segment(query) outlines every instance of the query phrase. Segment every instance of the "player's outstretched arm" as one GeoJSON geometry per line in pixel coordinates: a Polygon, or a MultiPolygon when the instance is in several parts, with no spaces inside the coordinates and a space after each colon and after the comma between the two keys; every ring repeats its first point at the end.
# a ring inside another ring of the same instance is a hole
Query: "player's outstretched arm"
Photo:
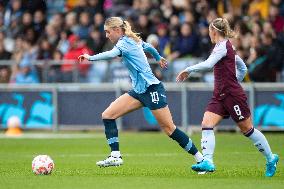
{"type": "Polygon", "coordinates": [[[153,56],[160,66],[162,68],[167,68],[167,62],[165,58],[161,57],[157,50],[150,44],[146,42],[142,41],[142,46],[144,51],[149,53],[153,56]]]}
{"type": "Polygon", "coordinates": [[[177,82],[181,82],[187,79],[192,72],[197,72],[211,69],[213,68],[215,64],[217,64],[220,59],[226,55],[227,51],[225,47],[221,45],[214,47],[212,54],[208,57],[208,59],[195,65],[187,67],[186,69],[179,73],[176,79],[177,82]]]}
{"type": "Polygon", "coordinates": [[[189,72],[186,70],[182,70],[184,71],[181,71],[178,75],[176,79],[176,82],[182,82],[186,80],[189,76],[189,72]]]}
{"type": "Polygon", "coordinates": [[[182,82],[186,80],[189,76],[191,72],[196,72],[206,70],[213,68],[213,66],[220,60],[215,56],[214,56],[211,54],[208,59],[203,62],[197,64],[192,66],[187,67],[187,68],[179,73],[176,79],[177,82],[182,82]]]}
{"type": "Polygon", "coordinates": [[[156,49],[150,44],[146,42],[142,41],[142,46],[144,51],[150,53],[156,60],[157,61],[158,61],[162,58],[156,49]]]}
{"type": "Polygon", "coordinates": [[[243,60],[237,55],[235,56],[236,58],[236,76],[238,81],[241,82],[244,78],[246,74],[247,70],[247,68],[243,60]]]}
{"type": "Polygon", "coordinates": [[[84,60],[85,59],[89,61],[105,60],[113,58],[120,55],[121,53],[121,51],[116,47],[115,46],[112,50],[103,52],[95,55],[91,56],[88,54],[84,54],[79,56],[78,58],[80,62],[84,60]]]}

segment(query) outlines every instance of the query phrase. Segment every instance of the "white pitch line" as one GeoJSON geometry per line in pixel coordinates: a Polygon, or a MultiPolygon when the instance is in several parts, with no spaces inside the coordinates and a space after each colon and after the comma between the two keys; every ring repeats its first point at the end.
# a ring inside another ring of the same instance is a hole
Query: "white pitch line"
{"type": "MultiPolygon", "coordinates": [[[[125,153],[127,154],[122,154],[123,157],[164,157],[179,156],[183,154],[179,153],[143,153],[139,154],[131,153],[125,153]]],[[[56,155],[54,156],[61,157],[66,157],[70,156],[75,157],[105,157],[108,155],[106,154],[59,154],[61,155],[56,155]]]]}
{"type": "Polygon", "coordinates": [[[84,138],[104,138],[106,137],[102,135],[86,134],[61,134],[43,133],[27,133],[19,136],[7,136],[4,134],[0,134],[0,139],[72,139],[70,138],[74,139],[79,138],[77,139],[84,138]]]}
{"type": "MultiPolygon", "coordinates": [[[[122,154],[123,157],[167,157],[180,156],[185,154],[179,153],[143,153],[139,154],[131,153],[125,153],[127,154],[122,154]]],[[[52,159],[54,157],[58,158],[59,157],[65,158],[66,157],[100,157],[107,157],[108,154],[89,154],[91,153],[85,154],[81,154],[77,153],[79,154],[55,154],[51,155],[52,159]]],[[[34,157],[40,154],[23,154],[18,156],[25,157],[34,157]]]]}

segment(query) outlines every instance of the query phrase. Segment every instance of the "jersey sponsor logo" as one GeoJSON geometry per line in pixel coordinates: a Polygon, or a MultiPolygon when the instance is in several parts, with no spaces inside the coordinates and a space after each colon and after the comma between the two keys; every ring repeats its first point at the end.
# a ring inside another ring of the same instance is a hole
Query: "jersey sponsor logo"
{"type": "Polygon", "coordinates": [[[159,96],[157,91],[153,92],[150,92],[151,98],[153,103],[154,103],[158,104],[159,100],[159,96]]]}
{"type": "Polygon", "coordinates": [[[239,120],[244,119],[244,115],[243,117],[239,106],[240,105],[236,105],[233,107],[235,111],[237,116],[239,116],[239,120]]]}

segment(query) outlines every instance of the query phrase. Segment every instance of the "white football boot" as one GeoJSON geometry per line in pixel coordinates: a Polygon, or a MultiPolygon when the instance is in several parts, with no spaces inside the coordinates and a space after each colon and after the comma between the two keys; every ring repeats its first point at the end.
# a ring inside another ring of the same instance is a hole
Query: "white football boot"
{"type": "Polygon", "coordinates": [[[121,156],[117,157],[111,156],[107,156],[109,157],[104,160],[100,161],[99,160],[96,164],[97,166],[102,167],[117,166],[119,166],[123,164],[123,161],[121,156]]]}

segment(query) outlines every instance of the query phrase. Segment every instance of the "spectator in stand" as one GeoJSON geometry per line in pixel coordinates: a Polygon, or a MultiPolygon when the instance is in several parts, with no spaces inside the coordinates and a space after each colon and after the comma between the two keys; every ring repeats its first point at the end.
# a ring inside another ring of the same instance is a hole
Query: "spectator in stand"
{"type": "Polygon", "coordinates": [[[283,57],[281,57],[281,55],[283,56],[283,52],[281,52],[281,48],[278,47],[274,37],[270,34],[265,34],[261,36],[261,40],[264,48],[267,59],[268,68],[266,70],[268,75],[267,78],[269,82],[274,82],[276,81],[276,77],[278,70],[280,73],[281,66],[282,68],[282,63],[283,57]]]}
{"type": "Polygon", "coordinates": [[[279,13],[279,8],[277,6],[273,5],[271,5],[269,11],[269,20],[275,32],[278,33],[282,32],[284,27],[284,17],[282,17],[279,13]]]}
{"type": "Polygon", "coordinates": [[[170,41],[170,39],[168,33],[168,28],[166,24],[164,23],[162,23],[157,26],[158,43],[158,47],[160,54],[160,55],[164,57],[165,55],[164,51],[165,51],[166,46],[169,45],[170,41]]]}
{"type": "Polygon", "coordinates": [[[174,6],[173,7],[172,0],[163,0],[160,6],[160,9],[164,18],[168,21],[171,19],[172,15],[177,14],[178,12],[174,6]]]}
{"type": "Polygon", "coordinates": [[[76,33],[80,39],[87,39],[89,35],[90,29],[90,22],[89,18],[90,16],[88,12],[81,12],[79,18],[79,22],[78,29],[76,33]]]}
{"type": "Polygon", "coordinates": [[[175,60],[177,58],[183,57],[189,55],[193,55],[197,52],[196,51],[198,44],[198,37],[195,32],[194,32],[192,27],[190,24],[184,23],[181,27],[180,34],[181,34],[173,45],[172,52],[169,56],[168,58],[171,62],[171,60],[175,60]]]}
{"type": "Polygon", "coordinates": [[[21,61],[22,58],[24,53],[23,42],[24,41],[23,38],[25,37],[21,36],[18,36],[15,40],[14,50],[13,51],[11,59],[17,64],[21,61]]]}
{"type": "Polygon", "coordinates": [[[211,23],[212,21],[218,17],[216,11],[211,9],[211,11],[210,9],[207,15],[206,14],[206,19],[207,23],[211,23]]]}
{"type": "Polygon", "coordinates": [[[262,28],[260,23],[258,22],[253,22],[251,26],[251,31],[253,36],[260,36],[261,32],[262,32],[262,28]]]}
{"type": "MultiPolygon", "coordinates": [[[[0,83],[7,83],[9,82],[10,74],[11,74],[10,67],[9,65],[0,65],[0,83]]],[[[2,61],[9,60],[11,56],[11,53],[5,50],[3,41],[0,41],[0,61],[2,61]]]]}
{"type": "Polygon", "coordinates": [[[4,48],[5,50],[11,53],[15,50],[14,49],[15,39],[14,39],[7,37],[7,36],[4,31],[0,31],[0,41],[3,42],[4,48]]]}
{"type": "Polygon", "coordinates": [[[62,82],[63,82],[63,80],[62,75],[60,70],[60,66],[62,62],[63,55],[62,54],[59,50],[55,50],[53,53],[52,58],[52,64],[47,65],[49,66],[47,74],[47,82],[51,83],[62,82]]]}
{"type": "Polygon", "coordinates": [[[267,58],[265,54],[265,50],[262,48],[259,47],[255,49],[251,49],[250,54],[250,55],[247,61],[248,67],[248,74],[250,78],[251,81],[260,82],[264,82],[268,81],[268,78],[266,77],[267,71],[267,58]]]}
{"type": "Polygon", "coordinates": [[[202,22],[200,23],[199,24],[199,32],[200,36],[198,42],[197,55],[203,59],[207,59],[209,57],[212,46],[211,39],[210,41],[208,26],[209,26],[206,22],[202,22]]]}
{"type": "Polygon", "coordinates": [[[88,0],[88,12],[92,18],[95,14],[99,13],[103,14],[103,1],[99,0],[88,0]]]}
{"type": "Polygon", "coordinates": [[[12,39],[16,37],[19,34],[20,30],[20,24],[19,26],[20,21],[19,19],[21,18],[16,18],[16,17],[12,19],[11,18],[10,24],[6,31],[5,32],[7,37],[12,39]]]}
{"type": "Polygon", "coordinates": [[[96,13],[93,17],[93,24],[94,28],[98,28],[101,33],[103,34],[104,32],[104,17],[102,13],[96,13]]]}
{"type": "Polygon", "coordinates": [[[58,32],[53,25],[49,24],[48,24],[45,29],[45,32],[43,36],[41,37],[45,37],[52,46],[52,47],[56,47],[57,43],[58,45],[59,38],[58,34],[59,30],[58,32]]]}
{"type": "Polygon", "coordinates": [[[91,29],[91,32],[88,39],[87,40],[87,46],[95,52],[102,52],[103,50],[104,45],[106,40],[105,36],[98,30],[100,29],[91,29]]]}
{"type": "Polygon", "coordinates": [[[83,12],[87,12],[89,8],[88,5],[88,0],[81,0],[77,1],[77,2],[73,10],[77,15],[78,15],[83,12]]]}
{"type": "Polygon", "coordinates": [[[65,18],[65,26],[64,30],[68,32],[66,33],[76,33],[78,29],[78,24],[76,18],[76,13],[74,12],[71,12],[67,13],[67,14],[65,18]]]}
{"type": "Polygon", "coordinates": [[[34,20],[33,18],[34,23],[33,28],[34,26],[35,36],[36,34],[35,38],[38,39],[43,32],[47,23],[46,20],[44,12],[40,11],[42,10],[37,10],[36,12],[35,10],[34,16],[34,20]]]}
{"type": "Polygon", "coordinates": [[[4,18],[3,20],[5,11],[6,4],[7,2],[0,1],[0,16],[2,20],[4,26],[4,18]]]}
{"type": "Polygon", "coordinates": [[[53,15],[50,20],[49,23],[50,24],[58,31],[62,30],[62,29],[64,25],[64,18],[62,13],[57,13],[53,14],[53,15]]]}
{"type": "Polygon", "coordinates": [[[147,15],[141,14],[140,16],[139,14],[138,21],[135,25],[135,31],[140,33],[140,36],[144,42],[149,35],[151,33],[149,32],[150,28],[150,23],[147,15]]]}
{"type": "Polygon", "coordinates": [[[32,84],[39,83],[39,81],[36,70],[29,60],[25,60],[27,61],[23,61],[19,64],[19,68],[15,76],[15,78],[14,83],[19,84],[32,84]]]}
{"type": "Polygon", "coordinates": [[[261,35],[265,34],[263,35],[270,35],[274,38],[276,38],[276,34],[275,31],[274,31],[271,23],[267,21],[266,21],[262,24],[262,28],[263,32],[262,31],[261,35]]]}
{"type": "Polygon", "coordinates": [[[23,35],[26,35],[28,29],[33,28],[33,17],[31,13],[29,12],[24,12],[24,13],[22,17],[20,25],[20,29],[19,33],[23,35]]]}
{"type": "Polygon", "coordinates": [[[258,12],[258,14],[259,12],[261,16],[264,20],[265,19],[268,17],[269,12],[269,8],[270,0],[253,0],[249,5],[249,15],[251,16],[258,12]]]}
{"type": "Polygon", "coordinates": [[[282,0],[272,0],[271,4],[279,8],[279,14],[282,16],[284,16],[284,1],[282,0]]]}
{"type": "Polygon", "coordinates": [[[9,27],[13,19],[14,20],[19,20],[21,17],[23,13],[22,9],[22,5],[21,0],[11,0],[8,5],[8,7],[6,11],[5,10],[4,19],[4,23],[6,27],[9,27]]]}
{"type": "Polygon", "coordinates": [[[64,54],[69,50],[69,46],[68,35],[66,31],[61,31],[60,34],[60,38],[58,43],[57,48],[62,54],[64,54]]]}
{"type": "Polygon", "coordinates": [[[93,54],[92,50],[91,50],[86,46],[85,42],[81,41],[78,36],[73,34],[68,38],[70,46],[69,51],[65,54],[63,58],[64,62],[62,66],[61,65],[61,69],[63,76],[63,82],[69,82],[76,81],[76,79],[78,79],[73,77],[74,71],[78,70],[79,78],[78,78],[80,82],[85,82],[89,68],[89,64],[85,64],[75,65],[78,61],[78,56],[85,53],[92,54],[93,54]]]}
{"type": "Polygon", "coordinates": [[[45,13],[47,8],[46,5],[46,0],[22,0],[23,4],[23,8],[24,6],[25,10],[29,10],[33,15],[36,11],[42,11],[40,12],[45,13]]]}
{"type": "Polygon", "coordinates": [[[177,15],[173,15],[170,19],[169,30],[168,28],[169,33],[170,41],[174,41],[175,39],[178,35],[180,26],[180,22],[178,17],[177,15]]]}
{"type": "Polygon", "coordinates": [[[23,55],[20,63],[19,64],[18,69],[14,68],[13,71],[11,81],[12,82],[20,84],[35,83],[39,83],[37,72],[33,64],[34,60],[36,60],[37,54],[36,50],[32,45],[30,41],[26,40],[25,39],[22,43],[23,51],[23,55]]]}
{"type": "Polygon", "coordinates": [[[39,43],[38,55],[37,59],[42,60],[51,60],[53,55],[53,49],[47,38],[42,38],[39,43]]]}
{"type": "Polygon", "coordinates": [[[191,11],[185,11],[181,14],[180,18],[180,22],[183,23],[187,23],[192,25],[195,24],[195,19],[191,11]]]}
{"type": "Polygon", "coordinates": [[[37,37],[37,36],[34,30],[32,29],[34,28],[28,28],[25,35],[25,38],[31,42],[33,46],[38,40],[36,37],[37,37]]]}
{"type": "Polygon", "coordinates": [[[161,23],[163,23],[163,19],[160,11],[158,10],[152,10],[151,12],[150,10],[149,20],[151,24],[150,26],[152,27],[149,28],[150,33],[156,33],[156,26],[157,26],[161,23]]]}

